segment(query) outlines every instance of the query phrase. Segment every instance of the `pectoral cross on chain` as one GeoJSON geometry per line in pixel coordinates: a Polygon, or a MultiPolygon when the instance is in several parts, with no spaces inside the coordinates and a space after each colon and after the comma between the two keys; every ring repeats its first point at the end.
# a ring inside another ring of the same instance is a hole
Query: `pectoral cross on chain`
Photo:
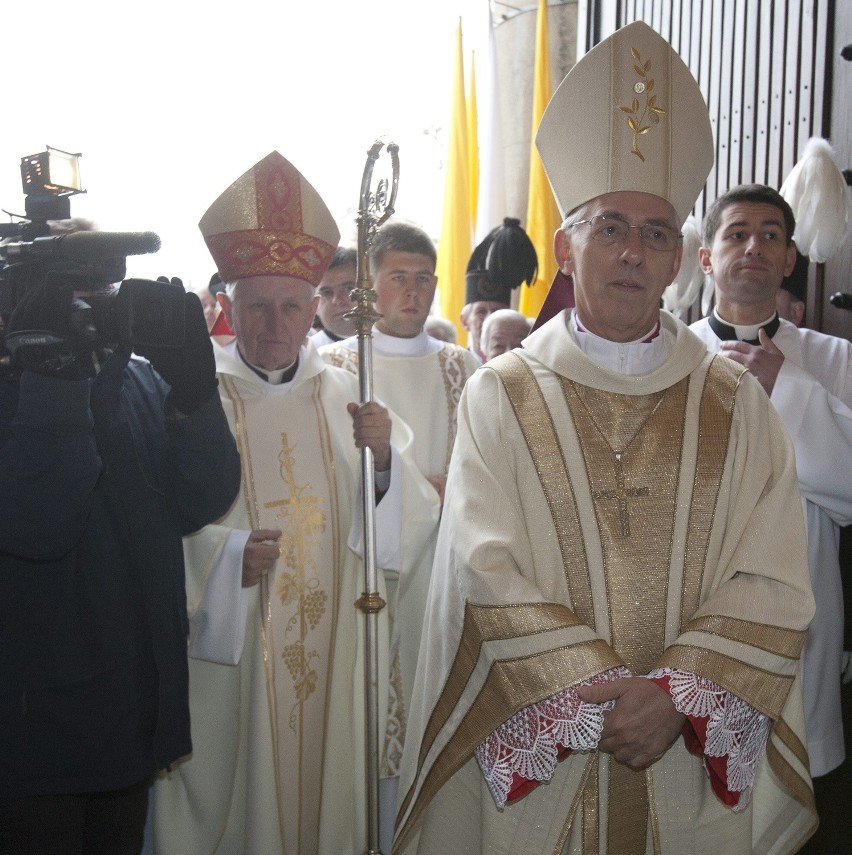
{"type": "Polygon", "coordinates": [[[626,537],[630,536],[630,520],[627,500],[634,498],[645,497],[649,495],[648,487],[631,488],[627,489],[624,482],[624,475],[621,452],[614,452],[616,476],[618,486],[616,490],[593,491],[592,495],[593,501],[608,500],[614,499],[618,501],[618,507],[621,536],[626,537]]]}

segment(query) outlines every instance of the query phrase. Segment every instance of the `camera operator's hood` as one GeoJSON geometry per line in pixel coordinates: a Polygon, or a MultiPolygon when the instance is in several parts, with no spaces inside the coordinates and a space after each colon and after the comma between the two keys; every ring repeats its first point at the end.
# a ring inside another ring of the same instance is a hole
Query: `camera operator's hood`
{"type": "Polygon", "coordinates": [[[324,274],[338,245],[339,231],[329,210],[317,192],[293,165],[277,152],[273,151],[241,176],[216,199],[200,220],[199,227],[223,281],[227,283],[252,276],[273,275],[296,277],[316,286],[324,274]]]}

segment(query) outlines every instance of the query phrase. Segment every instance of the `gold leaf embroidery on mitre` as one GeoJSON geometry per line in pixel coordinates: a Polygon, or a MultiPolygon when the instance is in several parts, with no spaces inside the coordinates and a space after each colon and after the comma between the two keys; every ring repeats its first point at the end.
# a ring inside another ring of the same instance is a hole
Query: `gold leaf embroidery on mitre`
{"type": "Polygon", "coordinates": [[[329,594],[320,587],[320,579],[315,575],[309,575],[316,570],[315,548],[317,535],[324,531],[326,524],[323,497],[305,495],[310,484],[299,486],[295,481],[293,448],[289,445],[286,433],[281,433],[282,450],[279,455],[280,473],[289,490],[289,497],[264,504],[268,508],[276,508],[282,531],[278,546],[283,569],[276,581],[276,594],[284,606],[295,606],[285,628],[285,637],[297,632],[299,637],[284,648],[281,655],[294,684],[296,703],[291,711],[290,722],[294,730],[298,708],[315,692],[318,678],[312,664],[320,657],[317,651],[306,646],[308,634],[317,627],[325,613],[329,594]]]}
{"type": "Polygon", "coordinates": [[[627,123],[632,133],[632,140],[631,153],[637,156],[644,162],[645,158],[638,146],[639,137],[650,132],[652,125],[658,124],[661,116],[667,114],[667,109],[656,103],[656,96],[653,92],[655,84],[654,79],[647,77],[652,64],[650,60],[643,62],[637,48],[631,48],[631,53],[634,60],[633,68],[640,79],[634,83],[633,89],[634,93],[642,98],[634,97],[629,106],[620,105],[618,109],[627,114],[627,123]]]}

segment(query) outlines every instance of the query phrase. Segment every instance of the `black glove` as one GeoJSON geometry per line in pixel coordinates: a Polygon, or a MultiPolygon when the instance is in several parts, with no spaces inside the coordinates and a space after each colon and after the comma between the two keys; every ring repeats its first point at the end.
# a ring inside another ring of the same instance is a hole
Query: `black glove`
{"type": "Polygon", "coordinates": [[[213,349],[200,301],[195,293],[187,292],[184,296],[184,344],[179,348],[146,346],[135,348],[138,354],[147,358],[158,373],[171,387],[169,399],[175,409],[188,416],[215,394],[218,385],[213,349]]]}
{"type": "Polygon", "coordinates": [[[97,345],[97,337],[92,321],[90,306],[73,297],[72,285],[58,285],[54,283],[39,285],[28,290],[13,311],[6,328],[5,345],[18,367],[51,376],[74,380],[95,376],[96,370],[92,355],[97,345]]]}

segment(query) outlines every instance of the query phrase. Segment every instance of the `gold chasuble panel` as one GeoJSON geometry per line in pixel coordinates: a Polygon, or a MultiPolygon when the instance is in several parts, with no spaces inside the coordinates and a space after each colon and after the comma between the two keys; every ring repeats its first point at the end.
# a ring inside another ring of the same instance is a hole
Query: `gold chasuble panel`
{"type": "Polygon", "coordinates": [[[687,379],[655,395],[631,396],[606,393],[563,379],[563,387],[576,429],[588,477],[602,546],[612,647],[634,674],[647,674],[663,652],[672,544],[688,383],[687,379]]]}
{"type": "MultiPolygon", "coordinates": [[[[542,484],[560,544],[573,611],[600,634],[606,609],[609,645],[633,674],[646,674],[656,666],[665,650],[667,624],[677,634],[699,605],[708,540],[726,457],[737,377],[716,359],[704,380],[698,419],[686,408],[690,393],[689,377],[655,394],[632,395],[603,392],[562,377],[558,379],[573,423],[581,460],[568,460],[545,399],[530,368],[518,356],[504,357],[495,366],[508,394],[542,484]],[[587,478],[602,559],[606,601],[592,603],[588,553],[583,553],[573,480],[580,471],[587,478]],[[685,554],[673,557],[676,520],[687,513],[689,521],[685,554]],[[687,430],[697,430],[701,449],[695,472],[683,441],[687,430]],[[684,463],[692,476],[689,506],[678,507],[684,463]],[[680,597],[679,613],[671,613],[670,585],[680,597]],[[672,579],[672,568],[680,568],[681,578],[672,579]]],[[[563,842],[576,821],[582,822],[583,852],[597,852],[602,844],[612,854],[644,852],[648,835],[657,838],[652,771],[635,772],[601,754],[586,777],[581,796],[582,809],[572,806],[563,834],[563,842]]]]}
{"type": "MultiPolygon", "coordinates": [[[[563,390],[575,425],[589,481],[602,550],[612,647],[634,675],[648,673],[664,651],[670,565],[689,379],[656,394],[632,396],[608,393],[562,379],[563,390]]],[[[610,811],[607,826],[607,852],[643,852],[650,818],[649,775],[607,761],[608,805],[617,806],[617,817],[610,811]]],[[[588,781],[584,794],[584,837],[597,839],[599,780],[588,781]]]]}

